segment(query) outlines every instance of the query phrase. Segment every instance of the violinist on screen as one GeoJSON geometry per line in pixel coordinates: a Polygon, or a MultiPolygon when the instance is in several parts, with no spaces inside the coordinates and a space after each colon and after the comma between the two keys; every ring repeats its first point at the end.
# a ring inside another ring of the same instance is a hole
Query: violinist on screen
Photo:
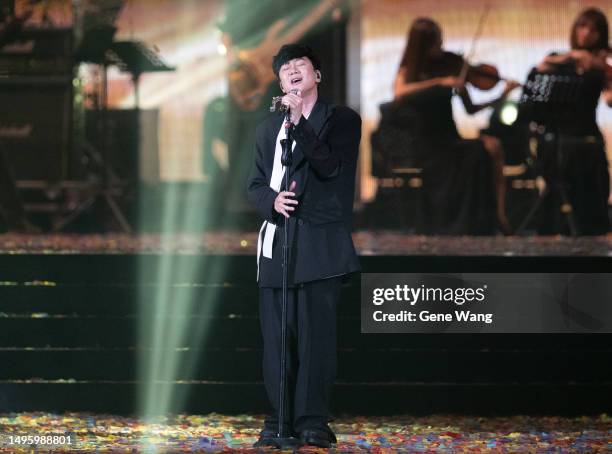
{"type": "MultiPolygon", "coordinates": [[[[537,67],[537,71],[570,77],[579,81],[580,92],[571,105],[566,108],[569,115],[560,115],[556,127],[567,146],[563,147],[564,154],[563,179],[576,224],[578,233],[585,235],[604,234],[609,231],[608,204],[610,185],[608,166],[603,137],[596,122],[596,109],[601,95],[607,105],[612,107],[612,79],[611,68],[607,61],[609,53],[609,28],[607,19],[603,12],[595,8],[587,8],[580,13],[573,24],[570,35],[571,50],[564,53],[553,53],[543,59],[537,67]]],[[[556,233],[555,226],[545,226],[541,233],[556,233]]]]}
{"type": "MultiPolygon", "coordinates": [[[[411,24],[407,42],[394,83],[394,99],[408,115],[403,116],[411,119],[406,127],[417,140],[419,158],[423,167],[423,198],[421,218],[424,233],[439,234],[492,234],[497,229],[507,234],[511,230],[505,213],[505,184],[503,175],[504,155],[500,141],[492,136],[484,135],[472,140],[463,139],[459,134],[453,118],[451,99],[454,93],[459,95],[468,113],[472,114],[503,100],[518,84],[513,81],[508,81],[500,98],[488,103],[477,105],[473,103],[465,87],[469,68],[461,56],[442,50],[442,32],[440,26],[430,18],[418,18],[411,24]]],[[[495,78],[489,87],[496,85],[500,78],[495,78]]]]}

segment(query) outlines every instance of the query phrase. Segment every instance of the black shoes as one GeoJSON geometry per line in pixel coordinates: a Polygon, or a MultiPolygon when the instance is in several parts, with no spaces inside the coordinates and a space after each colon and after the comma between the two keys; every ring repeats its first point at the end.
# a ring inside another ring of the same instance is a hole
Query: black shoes
{"type": "MultiPolygon", "coordinates": [[[[279,447],[279,440],[277,430],[265,428],[260,432],[258,441],[254,443],[253,447],[279,447]]],[[[300,444],[298,439],[293,431],[289,431],[289,437],[295,439],[295,444],[296,446],[300,444]]]]}
{"type": "Polygon", "coordinates": [[[300,439],[303,444],[315,446],[325,448],[330,448],[332,444],[336,444],[337,440],[332,430],[330,429],[306,429],[300,432],[300,439]]]}
{"type": "MultiPolygon", "coordinates": [[[[299,439],[295,438],[296,446],[300,444],[305,445],[315,446],[323,448],[330,448],[332,444],[336,444],[337,440],[332,430],[328,428],[319,428],[315,429],[306,429],[300,432],[299,439]]],[[[263,429],[260,433],[258,441],[254,443],[253,447],[279,447],[279,440],[277,437],[277,431],[270,429],[263,429]]],[[[291,431],[292,437],[296,437],[291,431]]]]}
{"type": "Polygon", "coordinates": [[[253,444],[253,447],[276,447],[277,444],[274,437],[264,437],[260,435],[258,440],[253,444]]]}

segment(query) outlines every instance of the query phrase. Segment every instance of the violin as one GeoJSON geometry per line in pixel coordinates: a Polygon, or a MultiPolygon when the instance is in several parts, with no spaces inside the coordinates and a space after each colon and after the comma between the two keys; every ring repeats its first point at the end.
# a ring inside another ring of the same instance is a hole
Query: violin
{"type": "Polygon", "coordinates": [[[485,91],[493,89],[500,81],[504,81],[509,79],[501,77],[497,68],[491,64],[483,63],[475,65],[470,64],[468,60],[457,54],[450,52],[445,52],[442,58],[443,64],[448,72],[447,75],[454,75],[460,77],[467,83],[478,89],[485,91]]]}
{"type": "Polygon", "coordinates": [[[568,52],[559,54],[555,53],[551,54],[547,57],[538,65],[538,69],[544,72],[555,72],[557,69],[570,66],[578,75],[582,74],[586,71],[592,69],[603,72],[606,83],[612,82],[612,51],[603,49],[601,50],[590,51],[582,49],[576,49],[568,52]]]}
{"type": "Polygon", "coordinates": [[[508,80],[502,77],[501,77],[496,67],[490,64],[483,63],[476,65],[467,64],[466,82],[481,90],[489,90],[495,87],[499,81],[508,80]]]}

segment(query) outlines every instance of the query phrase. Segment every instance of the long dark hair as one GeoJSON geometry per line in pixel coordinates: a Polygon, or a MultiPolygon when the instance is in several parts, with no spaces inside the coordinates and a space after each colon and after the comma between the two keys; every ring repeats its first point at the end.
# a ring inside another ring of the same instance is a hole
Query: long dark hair
{"type": "Polygon", "coordinates": [[[585,50],[594,50],[609,49],[609,27],[607,19],[604,13],[600,10],[596,8],[587,8],[580,13],[574,22],[571,32],[570,39],[571,49],[579,49],[577,41],[577,28],[587,22],[591,22],[597,30],[599,34],[598,40],[591,48],[585,50]]]}
{"type": "Polygon", "coordinates": [[[427,71],[430,61],[429,52],[436,43],[441,40],[442,33],[440,27],[436,22],[429,18],[422,17],[414,20],[408,32],[407,43],[400,63],[400,67],[406,70],[405,82],[411,82],[419,80],[422,74],[427,71]]]}

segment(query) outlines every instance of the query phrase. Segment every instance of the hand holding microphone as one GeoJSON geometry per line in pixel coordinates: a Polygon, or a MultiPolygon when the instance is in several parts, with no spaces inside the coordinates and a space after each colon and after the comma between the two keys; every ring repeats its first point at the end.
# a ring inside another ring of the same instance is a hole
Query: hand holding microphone
{"type": "Polygon", "coordinates": [[[289,93],[282,97],[281,103],[286,106],[289,110],[291,123],[296,124],[298,123],[302,115],[303,106],[303,102],[300,90],[292,89],[289,93]]]}

